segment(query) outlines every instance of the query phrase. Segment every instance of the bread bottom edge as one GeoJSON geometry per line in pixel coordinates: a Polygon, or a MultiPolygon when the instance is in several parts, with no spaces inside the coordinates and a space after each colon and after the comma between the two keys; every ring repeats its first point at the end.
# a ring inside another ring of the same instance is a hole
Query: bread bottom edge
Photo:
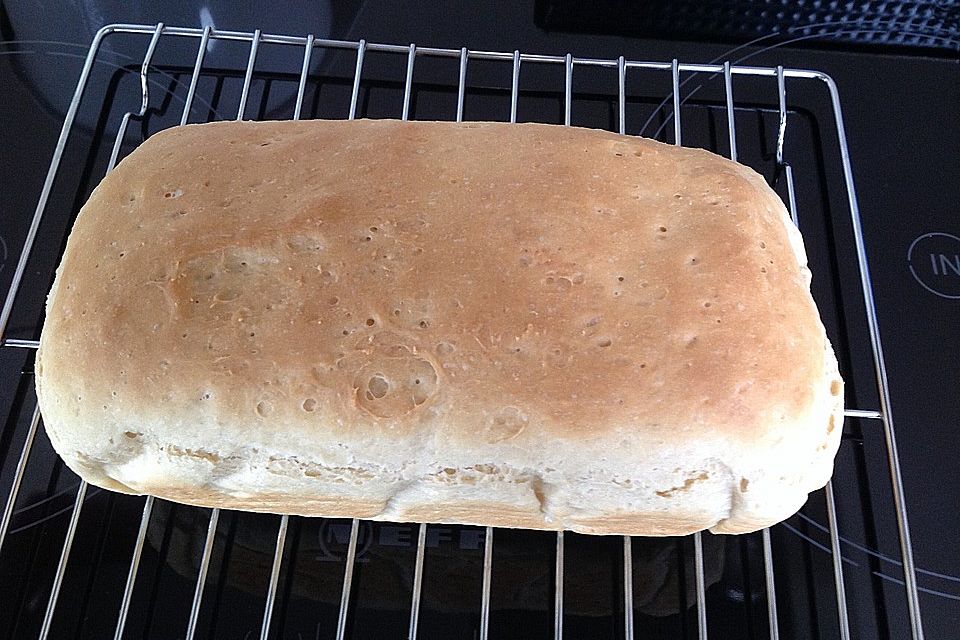
{"type": "Polygon", "coordinates": [[[755,514],[733,512],[724,518],[717,518],[715,514],[696,510],[686,513],[636,510],[566,516],[562,522],[547,520],[541,512],[497,501],[425,504],[413,505],[401,510],[387,508],[383,500],[299,495],[264,494],[241,497],[207,488],[186,488],[167,486],[152,486],[143,491],[133,489],[113,479],[98,478],[87,481],[106,489],[132,495],[150,495],[172,502],[202,508],[215,508],[281,515],[323,518],[353,518],[376,521],[449,525],[462,525],[548,531],[570,531],[579,534],[656,537],[684,536],[703,531],[725,535],[737,535],[755,532],[784,520],[797,512],[806,500],[809,493],[804,493],[801,500],[784,501],[777,513],[771,517],[759,517],[755,514]]]}

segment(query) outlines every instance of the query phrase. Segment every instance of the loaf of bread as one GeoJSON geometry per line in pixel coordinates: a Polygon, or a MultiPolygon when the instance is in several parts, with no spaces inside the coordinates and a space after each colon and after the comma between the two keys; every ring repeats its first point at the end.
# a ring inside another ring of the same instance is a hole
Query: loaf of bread
{"type": "Polygon", "coordinates": [[[174,128],[152,136],[103,180],[79,214],[51,291],[36,364],[38,400],[50,440],[69,467],[93,485],[196,505],[292,514],[556,529],[602,534],[677,535],[704,529],[725,533],[750,532],[790,516],[829,479],[841,432],[843,385],[813,299],[802,241],[776,194],[750,169],[706,152],[598,131],[560,126],[380,121],[220,122],[174,128]]]}

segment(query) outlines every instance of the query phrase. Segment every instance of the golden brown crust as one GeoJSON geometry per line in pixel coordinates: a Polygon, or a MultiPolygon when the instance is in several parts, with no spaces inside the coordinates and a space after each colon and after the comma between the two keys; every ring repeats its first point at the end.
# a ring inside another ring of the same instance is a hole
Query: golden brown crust
{"type": "Polygon", "coordinates": [[[199,504],[277,511],[635,533],[678,533],[705,527],[743,531],[792,513],[829,475],[840,434],[826,425],[842,408],[842,383],[811,296],[801,241],[777,197],[753,171],[708,153],[590,130],[538,125],[317,121],[209,124],[174,128],[152,137],[108,175],[79,215],[51,295],[37,368],[41,407],[54,445],[72,467],[95,482],[199,504]]]}

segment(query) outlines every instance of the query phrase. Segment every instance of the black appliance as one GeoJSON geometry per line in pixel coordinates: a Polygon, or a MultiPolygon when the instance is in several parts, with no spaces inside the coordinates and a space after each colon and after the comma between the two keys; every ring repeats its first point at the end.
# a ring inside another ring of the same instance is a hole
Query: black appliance
{"type": "Polygon", "coordinates": [[[225,5],[199,3],[194,14],[163,5],[110,8],[74,19],[69,6],[40,14],[28,4],[6,4],[0,42],[0,194],[0,286],[6,296],[0,323],[0,506],[0,637],[291,638],[706,638],[953,638],[960,627],[960,475],[957,470],[960,417],[960,229],[955,210],[960,182],[960,74],[956,6],[951,3],[865,3],[858,8],[818,2],[686,3],[679,19],[664,2],[530,3],[478,7],[458,2],[421,4],[399,1],[282,7],[241,15],[225,5]],[[536,121],[597,127],[710,149],[756,168],[783,197],[803,232],[814,275],[813,289],[849,387],[843,438],[832,485],[814,494],[800,513],[764,532],[737,537],[619,538],[446,526],[296,518],[204,510],[104,491],[82,484],[54,455],[35,409],[32,364],[46,293],[75,213],[103,174],[147,136],[168,126],[218,119],[280,119],[293,117],[536,121]],[[75,43],[34,41],[52,21],[75,43]],[[842,27],[823,30],[816,16],[825,11],[842,27]],[[741,19],[716,19],[721,5],[741,19]]]}

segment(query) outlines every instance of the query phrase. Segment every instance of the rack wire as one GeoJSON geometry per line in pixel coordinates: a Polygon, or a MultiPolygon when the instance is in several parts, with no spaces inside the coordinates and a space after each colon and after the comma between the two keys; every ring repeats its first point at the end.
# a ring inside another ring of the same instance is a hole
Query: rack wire
{"type": "MultiPolygon", "coordinates": [[[[880,406],[876,409],[847,408],[845,417],[879,421],[883,431],[897,523],[910,626],[914,640],[923,639],[917,584],[882,347],[838,89],[830,76],[812,69],[685,63],[675,59],[667,62],[546,55],[427,47],[348,41],[248,32],[172,27],[162,23],[155,25],[114,24],[99,29],[86,56],[0,316],[0,339],[4,348],[37,349],[38,341],[4,337],[90,73],[103,42],[113,34],[150,35],[140,67],[141,102],[138,110],[125,112],[112,148],[108,171],[115,167],[129,123],[145,115],[150,105],[149,76],[152,59],[161,37],[196,39],[198,47],[180,123],[187,124],[208,45],[212,40],[237,41],[250,44],[236,119],[244,119],[260,46],[267,43],[304,49],[292,119],[300,119],[313,55],[316,48],[352,50],[356,56],[348,116],[355,119],[366,53],[375,51],[407,57],[401,118],[409,119],[415,65],[419,58],[458,59],[456,121],[463,121],[467,69],[471,61],[486,60],[511,65],[510,122],[516,122],[521,68],[526,63],[561,65],[564,71],[563,120],[571,124],[573,77],[577,69],[607,68],[617,70],[617,119],[619,133],[626,134],[626,80],[629,73],[643,70],[669,73],[672,84],[673,142],[682,145],[680,86],[683,74],[703,72],[723,75],[729,156],[738,160],[733,79],[744,75],[776,79],[780,112],[775,157],[786,176],[788,208],[795,223],[799,223],[792,168],[783,155],[787,124],[787,82],[822,82],[828,90],[837,135],[871,348],[880,406]]],[[[832,483],[824,489],[828,519],[839,636],[844,640],[851,637],[836,507],[832,483]]],[[[88,485],[81,481],[75,497],[39,636],[47,639],[56,612],[59,593],[69,561],[88,485]]],[[[115,639],[123,638],[155,498],[146,497],[115,627],[115,639]]],[[[211,509],[191,607],[184,627],[187,640],[194,639],[220,515],[219,509],[211,509]]],[[[0,553],[9,529],[11,518],[40,422],[39,408],[34,409],[0,522],[0,553]]],[[[361,521],[354,519],[350,527],[335,636],[337,640],[345,639],[361,521]]],[[[269,638],[290,517],[280,517],[259,638],[269,638]]],[[[769,638],[780,638],[770,529],[761,532],[769,638]]],[[[408,639],[417,638],[424,561],[428,524],[419,524],[409,616],[408,639]]],[[[484,539],[479,639],[489,638],[494,530],[487,526],[484,539]]],[[[564,533],[556,533],[553,611],[553,636],[561,640],[564,629],[564,533]]],[[[708,619],[702,536],[693,534],[698,638],[707,639],[708,619]]],[[[623,629],[625,638],[634,638],[632,539],[623,537],[623,629]]]]}

